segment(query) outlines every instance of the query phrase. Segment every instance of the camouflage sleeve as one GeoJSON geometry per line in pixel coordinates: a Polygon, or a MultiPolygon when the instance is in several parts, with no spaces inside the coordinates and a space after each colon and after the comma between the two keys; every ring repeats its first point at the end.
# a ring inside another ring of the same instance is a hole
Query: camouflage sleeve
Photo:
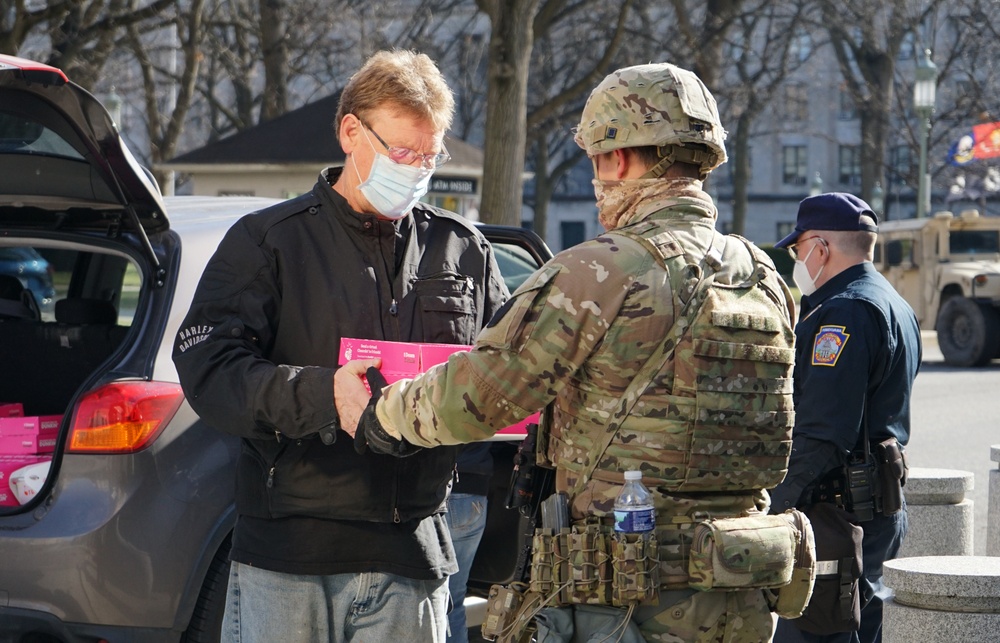
{"type": "Polygon", "coordinates": [[[635,261],[653,261],[649,253],[629,243],[629,251],[611,253],[596,240],[562,252],[526,281],[481,333],[472,351],[452,355],[448,362],[435,367],[414,380],[401,381],[385,389],[376,410],[380,423],[414,444],[426,446],[463,443],[483,439],[543,408],[558,395],[604,338],[629,293],[635,261]]]}

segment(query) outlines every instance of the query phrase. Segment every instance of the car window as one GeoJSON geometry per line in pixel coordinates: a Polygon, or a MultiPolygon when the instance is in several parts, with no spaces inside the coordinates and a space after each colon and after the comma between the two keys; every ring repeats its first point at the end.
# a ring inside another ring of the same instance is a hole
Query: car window
{"type": "MultiPolygon", "coordinates": [[[[26,246],[0,246],[0,274],[15,278],[33,299],[39,313],[38,319],[43,322],[64,321],[57,314],[57,302],[66,299],[76,300],[71,307],[70,317],[80,323],[88,323],[88,314],[107,323],[113,308],[117,326],[131,326],[141,286],[141,276],[132,262],[116,254],[89,252],[63,248],[49,248],[26,246]]],[[[10,291],[3,296],[12,296],[10,291]]]]}
{"type": "Polygon", "coordinates": [[[956,254],[972,254],[981,253],[993,254],[1000,251],[1000,232],[993,230],[955,230],[950,233],[949,241],[950,251],[956,254]]]}
{"type": "Polygon", "coordinates": [[[530,275],[536,271],[539,265],[535,258],[523,247],[512,243],[493,241],[492,243],[497,262],[509,292],[514,292],[530,275]]]}
{"type": "Polygon", "coordinates": [[[19,114],[0,110],[0,153],[7,154],[42,154],[82,160],[83,158],[71,145],[56,133],[39,123],[19,114]]]}

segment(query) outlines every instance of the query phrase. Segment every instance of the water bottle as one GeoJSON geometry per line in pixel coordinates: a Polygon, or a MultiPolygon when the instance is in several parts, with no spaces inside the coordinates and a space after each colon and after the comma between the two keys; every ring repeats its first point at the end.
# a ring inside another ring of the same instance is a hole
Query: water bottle
{"type": "Polygon", "coordinates": [[[614,506],[615,524],[614,528],[616,532],[625,533],[643,534],[652,532],[655,527],[655,511],[651,494],[641,481],[641,472],[636,470],[624,471],[625,483],[616,500],[614,506]]]}

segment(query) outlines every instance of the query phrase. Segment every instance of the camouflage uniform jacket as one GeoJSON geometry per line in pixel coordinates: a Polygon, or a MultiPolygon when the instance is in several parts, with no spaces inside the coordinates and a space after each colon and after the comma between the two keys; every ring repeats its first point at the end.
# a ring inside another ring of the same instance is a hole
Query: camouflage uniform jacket
{"type": "MultiPolygon", "coordinates": [[[[653,254],[635,239],[607,233],[562,252],[529,278],[477,339],[474,350],[455,355],[420,378],[388,386],[376,410],[381,423],[414,444],[430,446],[479,440],[551,403],[547,453],[557,469],[557,489],[570,490],[587,455],[630,382],[674,324],[679,306],[674,290],[695,285],[669,273],[653,254]]],[[[720,493],[686,493],[682,483],[691,454],[691,427],[699,410],[691,390],[694,376],[686,366],[699,357],[677,351],[647,388],[619,430],[586,487],[571,501],[573,517],[604,516],[611,510],[626,469],[642,468],[647,486],[657,486],[658,516],[669,523],[672,516],[707,511],[714,514],[731,514],[764,506],[766,482],[734,486],[708,484],[696,490],[720,493]]],[[[716,209],[698,180],[665,180],[659,193],[646,198],[619,222],[618,230],[642,229],[644,236],[664,232],[688,264],[699,264],[719,236],[714,229],[716,209]]],[[[741,389],[715,408],[727,408],[744,423],[730,423],[729,434],[746,435],[760,416],[777,426],[783,438],[777,448],[777,483],[785,471],[791,426],[792,301],[784,284],[772,269],[770,287],[778,293],[773,307],[763,312],[784,329],[781,374],[773,383],[751,374],[741,389]],[[750,398],[761,388],[771,407],[756,415],[750,398]]],[[[735,256],[753,271],[750,254],[740,242],[729,239],[738,251],[735,256]]],[[[719,379],[723,388],[741,379],[743,372],[727,380],[725,371],[719,379]]]]}

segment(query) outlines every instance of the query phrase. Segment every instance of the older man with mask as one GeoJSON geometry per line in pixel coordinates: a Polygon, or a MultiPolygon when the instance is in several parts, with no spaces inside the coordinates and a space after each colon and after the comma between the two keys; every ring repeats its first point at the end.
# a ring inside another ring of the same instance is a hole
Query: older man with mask
{"type": "Polygon", "coordinates": [[[420,203],[433,171],[450,158],[442,142],[453,114],[453,97],[437,67],[427,56],[403,50],[375,53],[349,81],[342,94],[334,127],[347,159],[343,168],[328,168],[308,194],[246,216],[233,226],[205,270],[174,350],[174,360],[188,401],[209,425],[243,439],[237,470],[237,508],[223,640],[246,643],[314,643],[320,641],[423,641],[444,643],[447,628],[448,576],[458,571],[445,516],[445,503],[454,473],[457,448],[423,451],[407,459],[356,453],[336,411],[333,384],[342,337],[468,344],[508,297],[489,244],[472,224],[451,213],[420,203]]]}

